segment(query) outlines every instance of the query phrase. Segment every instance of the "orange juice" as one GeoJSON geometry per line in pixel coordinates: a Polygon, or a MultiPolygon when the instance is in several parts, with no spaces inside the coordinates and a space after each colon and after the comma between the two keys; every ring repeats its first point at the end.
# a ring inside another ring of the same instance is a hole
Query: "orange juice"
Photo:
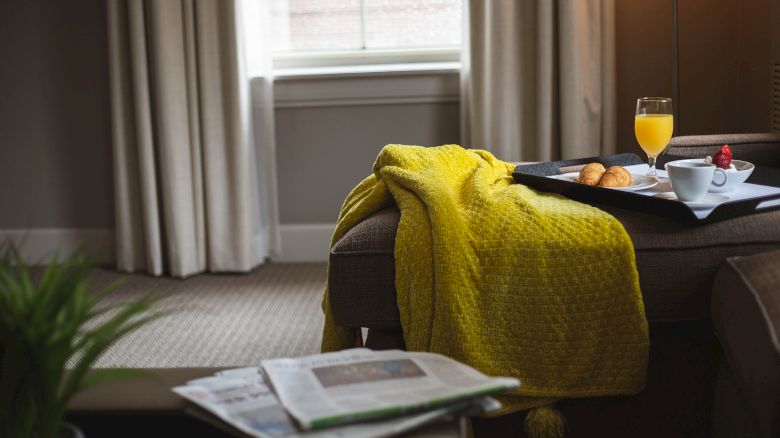
{"type": "Polygon", "coordinates": [[[647,155],[653,157],[658,156],[667,146],[671,138],[673,131],[673,116],[669,114],[642,114],[635,116],[635,134],[638,142],[647,155]]]}

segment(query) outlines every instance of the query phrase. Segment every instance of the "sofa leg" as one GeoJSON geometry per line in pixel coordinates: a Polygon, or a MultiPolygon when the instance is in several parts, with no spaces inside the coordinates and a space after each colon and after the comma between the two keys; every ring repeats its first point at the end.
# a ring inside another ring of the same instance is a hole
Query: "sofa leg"
{"type": "Polygon", "coordinates": [[[365,342],[365,347],[374,350],[383,350],[396,349],[405,350],[405,344],[403,336],[403,332],[399,329],[386,329],[382,330],[378,329],[369,329],[365,342]]]}

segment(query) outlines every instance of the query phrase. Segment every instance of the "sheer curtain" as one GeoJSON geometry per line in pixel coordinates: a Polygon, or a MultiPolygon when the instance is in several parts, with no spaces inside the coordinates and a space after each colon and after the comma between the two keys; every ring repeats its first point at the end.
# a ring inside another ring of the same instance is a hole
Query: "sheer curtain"
{"type": "MultiPolygon", "coordinates": [[[[109,51],[114,165],[117,254],[117,269],[183,277],[201,272],[247,271],[262,263],[277,245],[273,141],[273,113],[270,100],[262,89],[253,100],[245,55],[243,3],[237,0],[189,0],[175,1],[111,0],[108,4],[109,51]]],[[[262,74],[261,53],[252,53],[253,74],[262,74]]],[[[255,41],[249,50],[263,50],[255,41]]],[[[272,81],[269,77],[263,88],[269,91],[272,81]]]]}
{"type": "Polygon", "coordinates": [[[614,0],[467,0],[465,11],[465,35],[462,53],[461,94],[462,142],[465,146],[488,149],[502,159],[512,161],[538,161],[592,156],[613,152],[615,148],[615,89],[614,0]]]}

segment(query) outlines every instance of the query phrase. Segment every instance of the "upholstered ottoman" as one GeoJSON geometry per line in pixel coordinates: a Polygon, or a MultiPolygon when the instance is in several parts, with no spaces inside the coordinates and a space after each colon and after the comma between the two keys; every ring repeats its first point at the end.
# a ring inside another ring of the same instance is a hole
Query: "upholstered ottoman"
{"type": "MultiPolygon", "coordinates": [[[[780,249],[780,211],[767,212],[697,227],[681,224],[670,219],[611,207],[601,207],[622,223],[633,242],[646,312],[651,331],[651,347],[647,389],[637,396],[563,401],[560,405],[569,423],[570,436],[587,436],[592,433],[608,436],[701,436],[710,434],[712,402],[719,352],[710,324],[710,297],[716,273],[728,257],[744,256],[780,249]]],[[[329,271],[329,301],[335,322],[343,326],[369,328],[365,346],[376,349],[405,348],[395,292],[394,242],[400,214],[397,208],[389,207],[369,217],[348,232],[331,248],[329,271]]],[[[780,135],[683,138],[674,139],[679,147],[669,153],[686,156],[702,156],[726,142],[731,145],[735,155],[760,164],[764,160],[771,165],[780,164],[780,135]]],[[[474,424],[477,434],[485,436],[522,436],[522,418],[508,417],[474,424]]]]}
{"type": "MultiPolygon", "coordinates": [[[[647,392],[655,401],[643,400],[642,405],[658,403],[658,407],[669,410],[666,420],[681,426],[696,424],[707,428],[714,375],[717,363],[717,350],[708,328],[711,292],[716,272],[728,257],[750,255],[780,248],[780,210],[699,227],[689,227],[653,216],[619,209],[606,209],[623,223],[634,244],[641,288],[652,335],[651,369],[647,392]],[[671,393],[651,386],[656,383],[676,391],[671,393]]],[[[337,324],[352,327],[369,328],[365,346],[376,349],[405,348],[395,296],[393,247],[395,232],[401,214],[393,207],[378,212],[355,227],[333,246],[330,257],[329,282],[331,311],[337,324]]],[[[655,424],[649,431],[665,432],[661,424],[655,424]]],[[[651,412],[645,411],[636,415],[650,416],[651,412]]]]}
{"type": "MultiPolygon", "coordinates": [[[[749,255],[780,248],[780,211],[762,213],[698,227],[684,226],[672,220],[632,211],[608,207],[601,207],[622,222],[633,242],[647,317],[650,323],[708,319],[710,314],[710,295],[715,274],[728,257],[749,255]]],[[[380,330],[400,330],[399,312],[396,305],[395,288],[394,238],[400,215],[396,207],[390,207],[376,213],[353,228],[332,247],[330,255],[329,284],[331,308],[336,324],[380,330]]]]}

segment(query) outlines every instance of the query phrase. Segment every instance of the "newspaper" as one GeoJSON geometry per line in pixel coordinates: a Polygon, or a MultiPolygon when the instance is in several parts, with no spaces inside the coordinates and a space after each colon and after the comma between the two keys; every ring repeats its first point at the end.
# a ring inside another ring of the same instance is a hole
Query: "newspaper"
{"type": "Polygon", "coordinates": [[[309,356],[296,359],[277,359],[261,361],[263,369],[283,405],[304,429],[316,429],[364,420],[394,416],[445,405],[456,401],[503,392],[519,386],[519,381],[513,378],[489,377],[468,366],[439,354],[395,350],[375,351],[364,349],[352,349],[338,352],[309,356]]]}
{"type": "Polygon", "coordinates": [[[453,404],[417,414],[372,423],[353,424],[314,431],[302,431],[288,415],[284,408],[267,384],[259,368],[253,367],[222,371],[213,376],[191,381],[185,385],[173,388],[174,392],[191,401],[210,414],[249,437],[263,438],[377,438],[394,436],[434,422],[443,421],[462,415],[476,415],[497,410],[502,406],[495,399],[484,397],[453,404]]]}

